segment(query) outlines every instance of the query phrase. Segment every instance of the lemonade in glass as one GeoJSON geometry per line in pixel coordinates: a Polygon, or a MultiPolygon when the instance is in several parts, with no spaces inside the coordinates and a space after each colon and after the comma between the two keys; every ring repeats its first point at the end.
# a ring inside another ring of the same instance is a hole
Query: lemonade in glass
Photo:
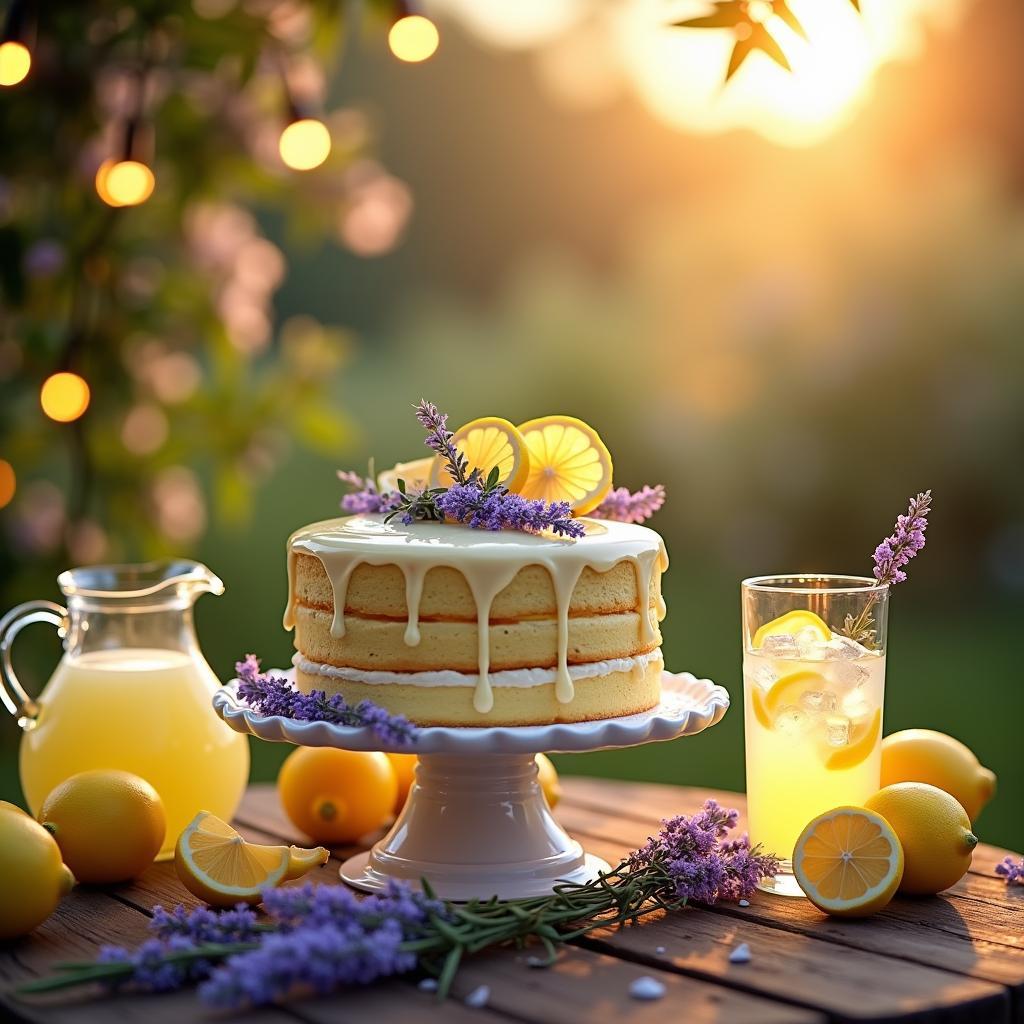
{"type": "Polygon", "coordinates": [[[750,839],[780,858],[780,874],[761,885],[767,891],[802,897],[791,871],[791,853],[802,830],[815,816],[841,805],[860,805],[879,788],[885,664],[885,639],[888,587],[869,577],[806,575],[756,577],[743,581],[744,690],[747,798],[750,839]]]}

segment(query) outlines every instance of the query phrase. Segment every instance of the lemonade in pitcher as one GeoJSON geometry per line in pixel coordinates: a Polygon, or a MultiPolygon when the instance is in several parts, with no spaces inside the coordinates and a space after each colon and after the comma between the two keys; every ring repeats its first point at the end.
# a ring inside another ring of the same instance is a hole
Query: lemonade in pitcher
{"type": "Polygon", "coordinates": [[[139,566],[97,567],[67,571],[58,580],[68,600],[67,610],[48,602],[32,602],[13,611],[0,622],[0,660],[9,692],[3,692],[4,702],[25,729],[20,750],[21,783],[31,810],[36,813],[51,790],[69,776],[86,769],[111,768],[133,772],[150,782],[161,796],[167,816],[167,833],[161,857],[170,857],[179,832],[202,809],[230,821],[248,778],[249,756],[245,738],[229,729],[212,710],[211,698],[219,683],[200,651],[193,628],[192,605],[201,592],[222,592],[221,582],[199,563],[177,561],[139,566]],[[65,654],[37,701],[28,697],[11,669],[9,649],[13,637],[24,625],[41,620],[55,624],[64,636],[65,654]]]}

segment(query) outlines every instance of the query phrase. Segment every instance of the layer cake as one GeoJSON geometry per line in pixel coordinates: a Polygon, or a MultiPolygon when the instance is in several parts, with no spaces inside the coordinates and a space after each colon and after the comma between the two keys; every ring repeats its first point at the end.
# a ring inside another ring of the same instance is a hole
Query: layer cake
{"type": "Polygon", "coordinates": [[[659,534],[641,525],[585,519],[586,535],[573,541],[509,530],[487,531],[437,522],[386,523],[381,515],[358,515],[318,523],[299,530],[288,541],[289,600],[284,625],[295,630],[296,682],[300,689],[342,693],[349,702],[371,700],[422,725],[519,725],[582,721],[620,716],[646,710],[659,702],[662,665],[658,624],[665,614],[660,582],[669,561],[659,534]]]}

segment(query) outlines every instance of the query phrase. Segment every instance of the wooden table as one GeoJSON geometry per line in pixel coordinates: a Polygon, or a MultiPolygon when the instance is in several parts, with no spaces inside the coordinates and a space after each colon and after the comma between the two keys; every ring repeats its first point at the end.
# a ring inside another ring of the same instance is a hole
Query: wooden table
{"type": "MultiPolygon", "coordinates": [[[[605,1021],[754,1024],[863,1020],[949,1022],[1024,1023],[1024,886],[1008,888],[991,870],[1007,851],[983,845],[975,851],[973,871],[942,897],[911,901],[899,898],[873,919],[851,923],[824,917],[805,901],[757,894],[746,909],[733,904],[652,916],[638,926],[596,932],[565,951],[553,969],[529,969],[522,952],[499,950],[464,963],[450,1001],[442,1005],[407,981],[240,1014],[242,1019],[272,1024],[364,1022],[374,1017],[383,1024],[437,1020],[452,1024],[512,1021],[540,1022],[605,1021]],[[653,975],[668,986],[664,1000],[641,1003],[628,997],[629,982],[643,975],[653,975]],[[460,999],[482,983],[491,989],[486,1009],[469,1009],[460,999]],[[753,959],[748,964],[729,964],[728,953],[740,942],[749,943],[753,959]]],[[[10,988],[46,972],[58,960],[91,958],[103,943],[134,945],[145,938],[148,915],[154,905],[196,904],[178,882],[170,863],[153,865],[137,883],[108,890],[78,888],[31,938],[0,947],[0,1002],[13,1020],[79,1023],[98,1021],[178,1024],[208,1017],[191,992],[162,995],[80,993],[18,1000],[10,988]]],[[[741,795],[668,786],[567,778],[557,817],[592,850],[613,863],[654,831],[660,817],[695,811],[708,796],[743,809],[741,795]]],[[[272,787],[252,786],[236,819],[245,836],[260,842],[301,841],[280,810],[272,787]]],[[[306,877],[336,883],[339,860],[354,851],[339,849],[326,870],[306,877]]]]}

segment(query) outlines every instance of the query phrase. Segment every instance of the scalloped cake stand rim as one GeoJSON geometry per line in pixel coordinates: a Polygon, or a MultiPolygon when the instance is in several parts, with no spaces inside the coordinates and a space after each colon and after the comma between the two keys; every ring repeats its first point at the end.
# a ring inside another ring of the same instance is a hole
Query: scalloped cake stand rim
{"type": "MultiPolygon", "coordinates": [[[[381,742],[369,728],[340,726],[324,722],[303,722],[276,716],[262,716],[245,707],[237,698],[237,678],[218,689],[212,698],[215,711],[232,729],[272,742],[290,742],[298,745],[338,747],[351,750],[425,754],[441,753],[470,755],[505,753],[578,752],[622,748],[698,734],[720,722],[731,702],[726,688],[688,673],[663,671],[662,700],[654,708],[633,715],[575,723],[555,723],[540,726],[420,727],[415,745],[389,745],[381,742]]],[[[291,679],[294,671],[272,670],[291,679]]]]}

